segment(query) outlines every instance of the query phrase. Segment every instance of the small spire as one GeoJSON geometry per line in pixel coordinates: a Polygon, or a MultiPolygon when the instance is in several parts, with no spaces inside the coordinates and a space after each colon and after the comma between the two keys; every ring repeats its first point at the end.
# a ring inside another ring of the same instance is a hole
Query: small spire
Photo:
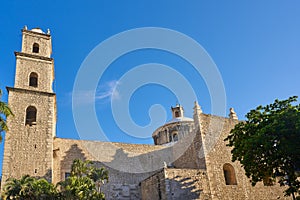
{"type": "Polygon", "coordinates": [[[201,114],[202,112],[202,110],[200,106],[196,100],[194,103],[194,114],[201,114]]]}
{"type": "Polygon", "coordinates": [[[237,114],[235,112],[233,108],[230,108],[230,112],[229,117],[231,119],[238,120],[237,114]]]}
{"type": "Polygon", "coordinates": [[[25,25],[23,29],[23,30],[27,30],[27,26],[25,25]]]}
{"type": "Polygon", "coordinates": [[[202,110],[200,106],[197,101],[194,102],[194,106],[193,111],[194,109],[193,117],[195,125],[196,132],[197,131],[201,132],[201,118],[202,110]]]}
{"type": "Polygon", "coordinates": [[[47,32],[47,34],[50,35],[50,29],[48,27],[47,32]]]}

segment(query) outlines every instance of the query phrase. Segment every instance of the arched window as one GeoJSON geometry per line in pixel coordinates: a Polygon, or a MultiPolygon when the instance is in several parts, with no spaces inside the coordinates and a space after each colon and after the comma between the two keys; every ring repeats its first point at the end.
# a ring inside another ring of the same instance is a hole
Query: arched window
{"type": "Polygon", "coordinates": [[[175,111],[175,117],[177,117],[175,118],[180,117],[179,112],[180,111],[175,111]]]}
{"type": "Polygon", "coordinates": [[[39,44],[35,43],[33,45],[32,52],[35,53],[39,53],[39,44]]]}
{"type": "Polygon", "coordinates": [[[156,136],[155,135],[154,140],[155,145],[159,144],[158,143],[158,137],[156,136]]]}
{"type": "Polygon", "coordinates": [[[26,110],[26,118],[25,125],[27,125],[27,124],[31,126],[31,125],[35,125],[36,124],[36,120],[37,110],[35,107],[31,106],[29,106],[26,110]]]}
{"type": "Polygon", "coordinates": [[[36,87],[38,86],[38,75],[34,72],[32,72],[29,77],[29,86],[36,87]]]}
{"type": "Polygon", "coordinates": [[[227,163],[223,165],[223,169],[225,181],[226,185],[237,185],[236,177],[235,172],[235,171],[232,165],[228,163],[227,163]]]}
{"type": "Polygon", "coordinates": [[[173,135],[173,140],[174,142],[178,141],[178,135],[179,134],[175,133],[173,135]]]}
{"type": "Polygon", "coordinates": [[[169,142],[172,142],[173,138],[172,140],[172,136],[173,135],[169,134],[169,142]]]}

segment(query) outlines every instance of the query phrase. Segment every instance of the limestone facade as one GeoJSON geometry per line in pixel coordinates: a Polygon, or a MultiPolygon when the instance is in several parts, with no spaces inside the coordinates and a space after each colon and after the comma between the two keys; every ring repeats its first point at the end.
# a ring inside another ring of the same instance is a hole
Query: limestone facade
{"type": "Polygon", "coordinates": [[[232,163],[231,159],[230,148],[226,146],[224,139],[238,122],[236,113],[232,109],[228,118],[204,114],[196,101],[194,108],[194,118],[184,118],[183,109],[180,105],[172,108],[173,116],[172,120],[159,128],[153,133],[154,145],[130,144],[107,142],[65,139],[56,137],[56,97],[52,89],[52,83],[54,79],[54,62],[51,56],[52,49],[50,32],[45,33],[39,29],[27,30],[26,26],[23,30],[22,51],[16,54],[16,69],[15,84],[13,88],[8,88],[9,94],[8,102],[15,116],[8,119],[9,132],[6,133],[4,152],[2,179],[2,186],[7,178],[12,177],[19,178],[23,175],[27,174],[38,177],[44,177],[55,183],[65,179],[71,170],[71,165],[74,159],[91,160],[98,166],[105,166],[109,171],[109,182],[101,187],[107,199],[146,199],[197,199],[206,200],[239,199],[288,199],[283,196],[283,189],[277,185],[267,187],[262,184],[252,187],[241,166],[238,162],[232,163]]]}
{"type": "Polygon", "coordinates": [[[211,190],[210,192],[209,182],[206,171],[201,169],[182,169],[168,168],[164,168],[159,172],[151,176],[146,179],[141,183],[142,199],[148,200],[157,199],[196,199],[207,200],[211,199],[211,190]]]}

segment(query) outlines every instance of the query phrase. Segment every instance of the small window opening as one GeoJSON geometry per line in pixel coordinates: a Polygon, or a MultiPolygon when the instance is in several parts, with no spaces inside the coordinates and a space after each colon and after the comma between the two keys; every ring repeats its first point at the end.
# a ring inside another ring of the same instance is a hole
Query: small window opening
{"type": "Polygon", "coordinates": [[[172,140],[172,136],[173,135],[169,134],[169,142],[172,142],[173,138],[172,140]]]}
{"type": "Polygon", "coordinates": [[[173,140],[174,142],[178,141],[178,134],[176,133],[174,134],[173,135],[173,140]]]}
{"type": "Polygon", "coordinates": [[[37,169],[35,169],[34,173],[37,173],[37,169]]]}
{"type": "Polygon", "coordinates": [[[35,107],[31,106],[29,106],[26,110],[26,118],[25,125],[27,125],[27,124],[31,126],[31,125],[35,125],[36,123],[36,117],[37,111],[35,107]]]}
{"type": "Polygon", "coordinates": [[[158,137],[154,137],[154,142],[156,146],[158,143],[158,137]]]}
{"type": "Polygon", "coordinates": [[[32,52],[35,53],[39,53],[39,44],[35,43],[34,42],[32,52]]]}
{"type": "Polygon", "coordinates": [[[235,173],[233,166],[227,163],[225,165],[224,163],[223,169],[225,181],[226,185],[237,185],[237,183],[235,173]]]}
{"type": "Polygon", "coordinates": [[[35,150],[37,147],[36,143],[34,146],[35,150]]]}
{"type": "Polygon", "coordinates": [[[32,72],[29,77],[29,86],[36,87],[38,86],[38,75],[34,72],[32,72]]]}
{"type": "Polygon", "coordinates": [[[177,117],[175,118],[180,117],[179,112],[180,111],[175,111],[175,117],[177,117]]]}
{"type": "Polygon", "coordinates": [[[71,176],[71,173],[69,172],[65,172],[65,179],[66,179],[71,176]]]}

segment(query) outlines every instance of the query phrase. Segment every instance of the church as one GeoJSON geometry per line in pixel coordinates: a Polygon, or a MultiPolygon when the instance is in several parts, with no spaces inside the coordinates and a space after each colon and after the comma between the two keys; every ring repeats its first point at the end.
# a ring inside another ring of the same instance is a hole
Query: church
{"type": "Polygon", "coordinates": [[[134,200],[139,199],[147,200],[172,199],[186,200],[193,199],[208,200],[285,199],[283,189],[277,183],[272,186],[265,186],[262,182],[252,187],[239,162],[231,162],[230,149],[224,141],[232,128],[239,122],[236,114],[232,108],[228,118],[203,113],[197,102],[188,109],[193,109],[193,118],[184,117],[184,109],[180,104],[171,108],[173,118],[162,126],[157,128],[152,134],[154,145],[78,140],[60,138],[56,137],[56,95],[52,87],[54,79],[54,60],[51,56],[52,48],[50,31],[45,32],[39,28],[29,29],[25,26],[22,30],[22,46],[20,52],[15,52],[16,61],[15,80],[13,87],[7,87],[8,93],[8,103],[15,116],[7,119],[9,130],[6,134],[4,146],[4,152],[2,176],[2,187],[8,178],[13,177],[18,178],[26,174],[37,177],[43,177],[54,184],[66,178],[70,173],[72,163],[74,159],[90,160],[100,167],[104,166],[109,172],[109,181],[100,188],[105,193],[106,199],[134,200]]]}

